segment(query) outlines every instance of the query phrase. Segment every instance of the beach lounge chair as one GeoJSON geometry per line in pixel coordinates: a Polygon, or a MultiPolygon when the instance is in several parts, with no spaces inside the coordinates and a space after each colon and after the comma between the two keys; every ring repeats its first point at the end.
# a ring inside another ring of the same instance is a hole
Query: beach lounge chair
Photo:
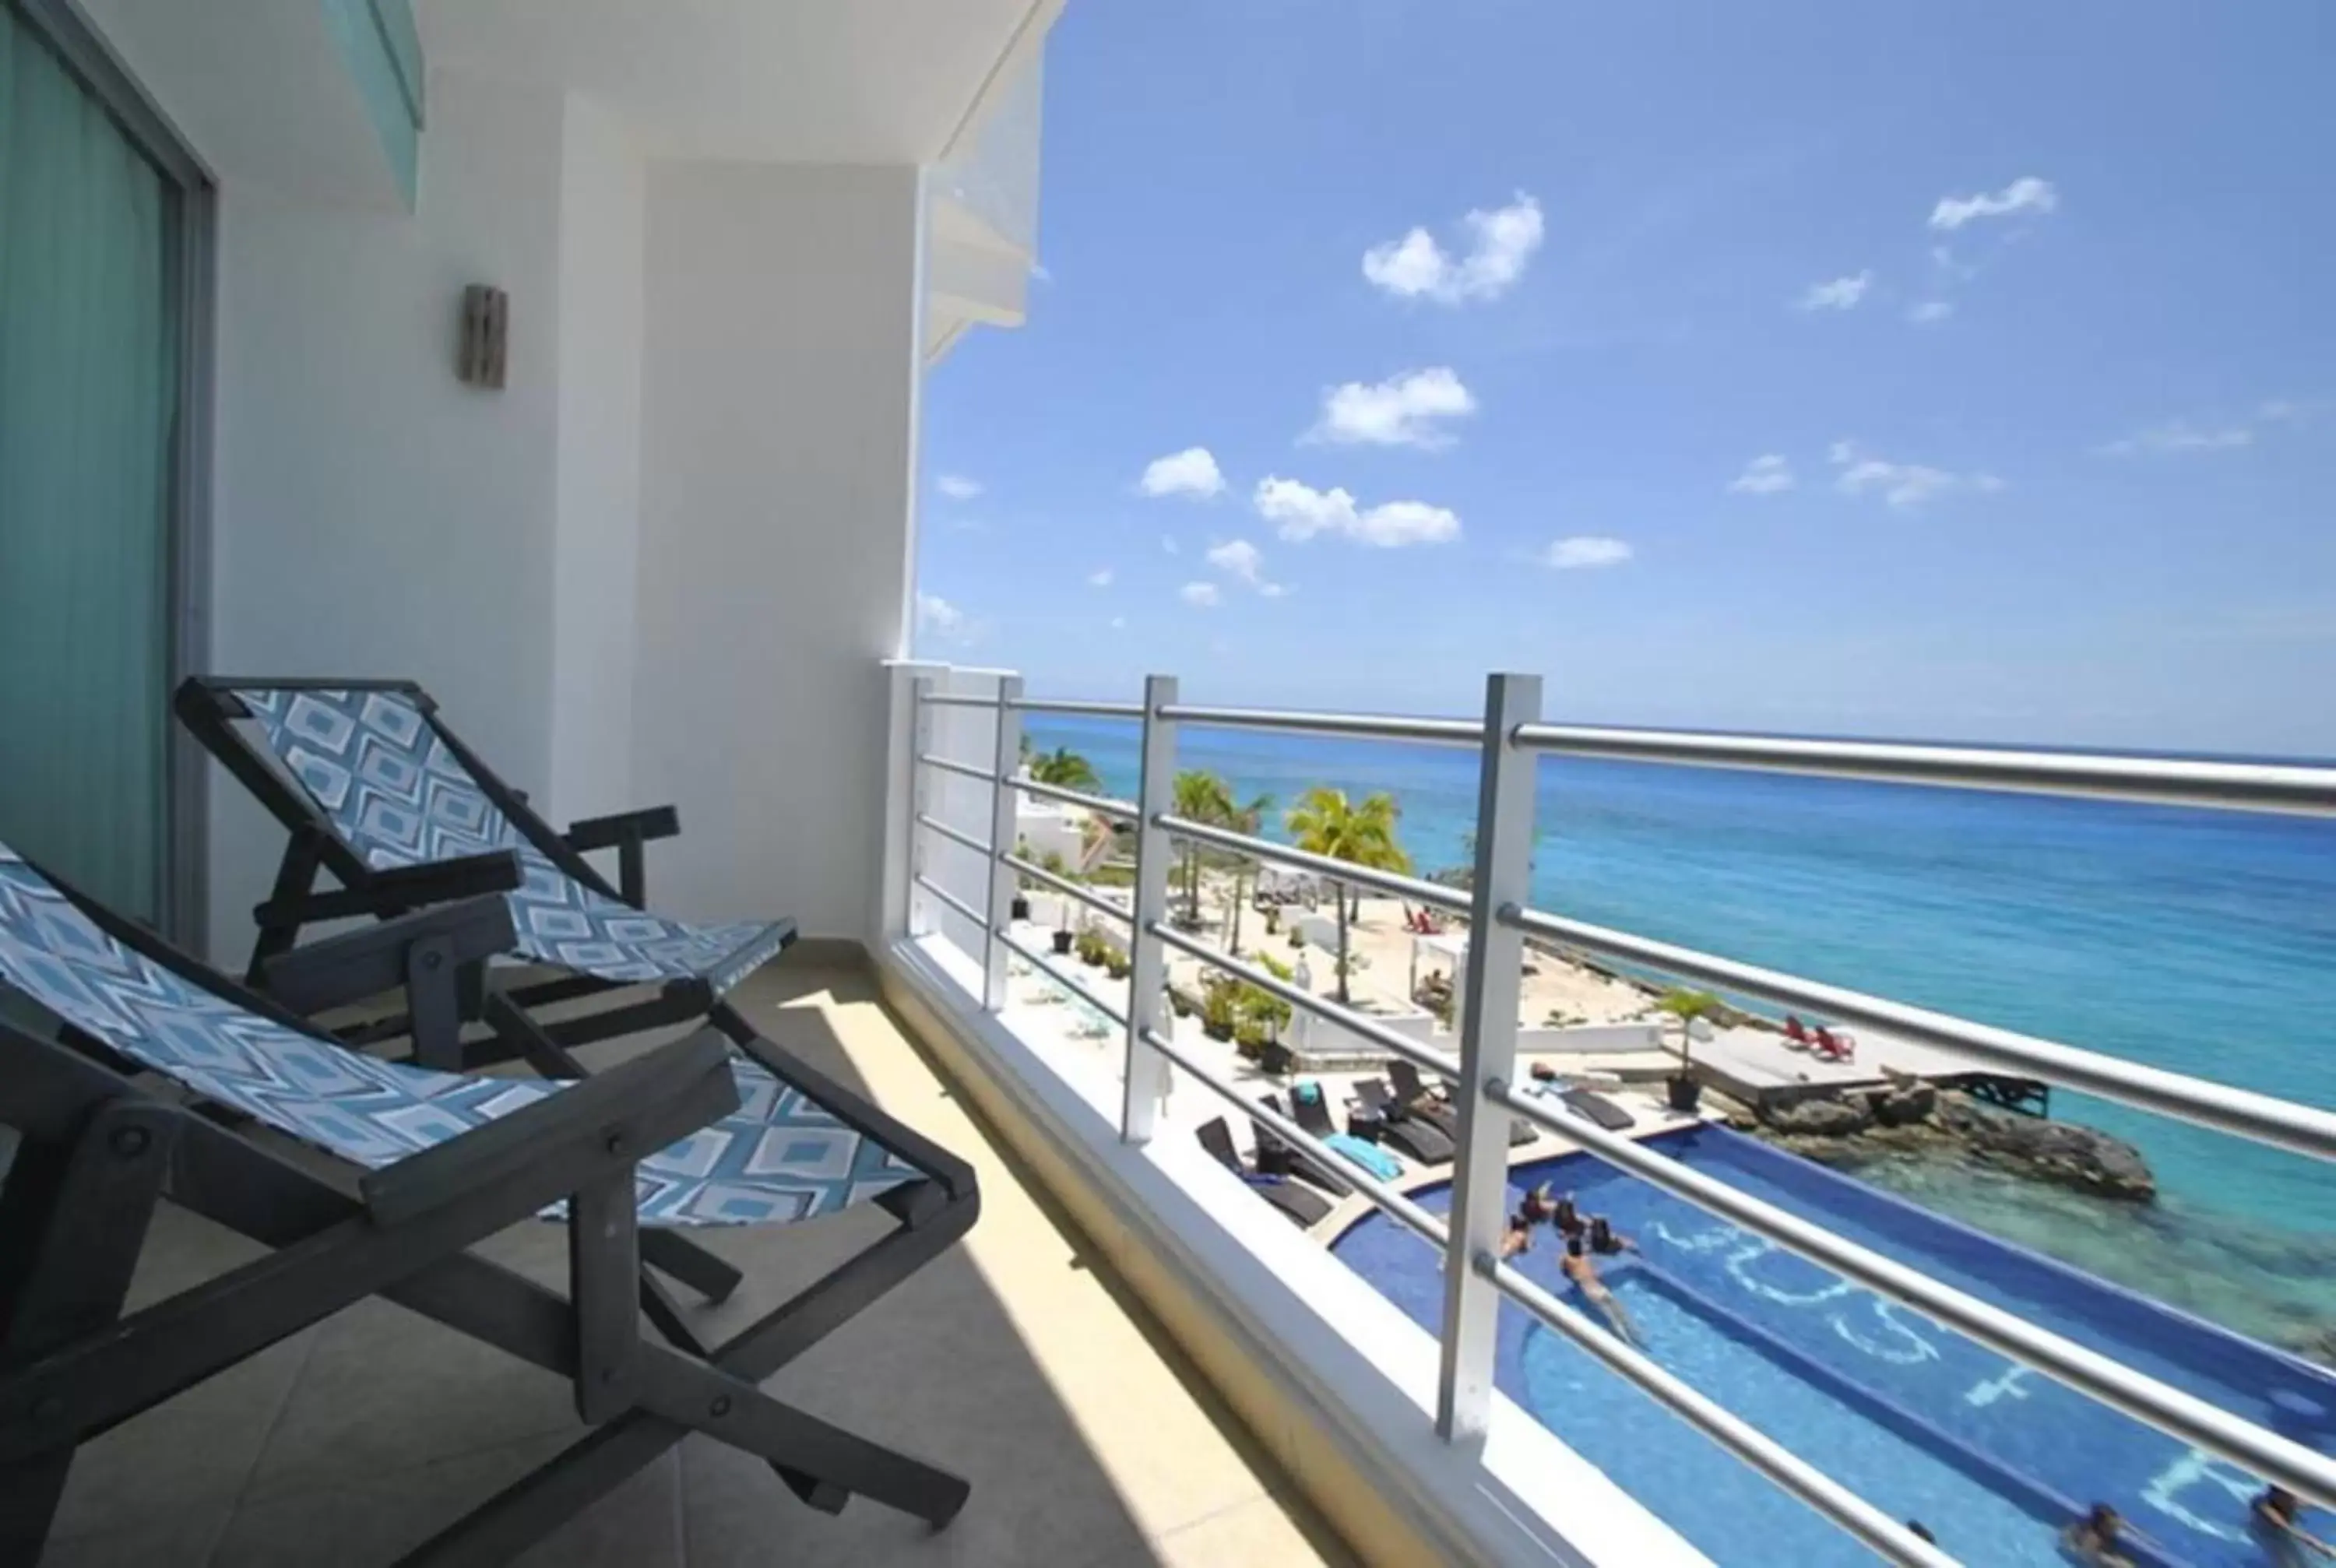
{"type": "MultiPolygon", "coordinates": [[[[794,923],[782,919],[697,926],[644,911],[644,844],[680,832],[671,806],[591,820],[557,833],[448,729],[430,696],[413,682],[253,680],[191,677],[179,687],[173,706],[187,727],[289,833],[271,897],[254,911],[260,930],[246,983],[263,985],[268,960],[291,950],[304,926],[354,916],[382,916],[482,893],[502,894],[515,935],[511,956],[567,973],[509,989],[475,969],[461,995],[463,1017],[483,1018],[495,1037],[423,1065],[455,1071],[521,1057],[546,1076],[580,1076],[573,1047],[677,1023],[706,1019],[744,1048],[754,1031],[724,999],[730,989],[794,940],[794,923]],[[658,988],[651,998],[540,1025],[530,1009],[647,985],[658,988]],[[617,850],[620,878],[614,887],[583,858],[586,852],[617,850]],[[339,881],[338,890],[315,891],[319,871],[339,881]]],[[[413,1030],[410,1015],[341,1032],[353,1044],[396,1038],[413,1030]]],[[[750,1105],[762,1087],[741,1082],[750,1105]]]]}
{"type": "MultiPolygon", "coordinates": [[[[1299,1175],[1311,1185],[1341,1198],[1354,1192],[1352,1183],[1336,1169],[1290,1145],[1262,1125],[1252,1123],[1256,1152],[1256,1167],[1261,1174],[1299,1175]]],[[[1261,1104],[1279,1114],[1288,1115],[1278,1095],[1268,1094],[1261,1104]]]]}
{"type": "MultiPolygon", "coordinates": [[[[1387,1070],[1399,1115],[1407,1120],[1424,1120],[1457,1144],[1458,1110],[1448,1099],[1429,1090],[1415,1065],[1399,1057],[1389,1062],[1387,1070]]],[[[1534,1125],[1522,1118],[1513,1118],[1510,1124],[1508,1142],[1512,1147],[1530,1143],[1538,1135],[1534,1125]]]]}
{"type": "Polygon", "coordinates": [[[1228,1122],[1218,1116],[1196,1129],[1196,1137],[1201,1145],[1229,1170],[1244,1180],[1256,1193],[1303,1229],[1324,1218],[1333,1206],[1329,1199],[1298,1182],[1294,1177],[1264,1174],[1243,1163],[1233,1142],[1228,1122]]]}
{"type": "Polygon", "coordinates": [[[1835,1031],[1826,1027],[1818,1027],[1814,1036],[1813,1053],[1818,1059],[1833,1062],[1847,1062],[1854,1059],[1854,1041],[1845,1031],[1835,1031]]]}
{"type": "Polygon", "coordinates": [[[1355,1085],[1356,1101],[1367,1115],[1378,1119],[1381,1139],[1422,1165],[1449,1163],[1455,1152],[1451,1136],[1427,1121],[1410,1119],[1383,1081],[1363,1080],[1355,1085]]]}
{"type": "MultiPolygon", "coordinates": [[[[281,1006],[217,974],[0,847],[0,1118],[21,1136],[0,1201],[0,1563],[35,1560],[79,1445],[368,1296],[378,1295],[566,1379],[590,1433],[417,1550],[431,1562],[504,1562],[696,1431],[764,1459],[808,1505],[832,1514],[855,1494],[944,1525],[968,1497],[966,1482],[831,1426],[764,1393],[759,1385],[942,1251],[974,1222],[979,1200],[970,1168],[834,1082],[759,1041],[751,1079],[723,1035],[706,1028],[580,1082],[462,1076],[355,1054],[281,1006]],[[643,1260],[644,1242],[694,1227],[794,1223],[867,1203],[897,1222],[884,1237],[717,1346],[704,1346],[643,1260]],[[265,1256],[134,1312],[122,1310],[145,1234],[166,1189],[172,1202],[268,1247],[265,1256]],[[569,1221],[569,1290],[564,1296],[466,1250],[502,1230],[547,1220],[569,1221]]],[[[401,977],[425,1034],[451,1018],[457,971],[511,941],[508,906],[491,897],[418,911],[284,958],[303,987],[375,995],[401,977]]]]}
{"type": "Polygon", "coordinates": [[[1783,1027],[1783,1032],[1787,1049],[1798,1051],[1807,1050],[1814,1043],[1806,1027],[1796,1015],[1787,1015],[1783,1027]]]}
{"type": "Polygon", "coordinates": [[[1635,1118],[1626,1110],[1611,1099],[1585,1088],[1574,1087],[1563,1091],[1561,1099],[1572,1111],[1607,1131],[1621,1131],[1635,1125],[1635,1118]]]}

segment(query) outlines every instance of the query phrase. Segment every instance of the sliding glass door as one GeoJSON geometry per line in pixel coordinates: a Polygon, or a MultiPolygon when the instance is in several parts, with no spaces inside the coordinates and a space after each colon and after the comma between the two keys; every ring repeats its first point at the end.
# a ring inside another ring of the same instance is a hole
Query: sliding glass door
{"type": "Polygon", "coordinates": [[[174,900],[172,771],[167,701],[180,627],[178,583],[182,365],[181,193],[35,20],[0,0],[0,839],[126,913],[161,925],[174,900]]]}

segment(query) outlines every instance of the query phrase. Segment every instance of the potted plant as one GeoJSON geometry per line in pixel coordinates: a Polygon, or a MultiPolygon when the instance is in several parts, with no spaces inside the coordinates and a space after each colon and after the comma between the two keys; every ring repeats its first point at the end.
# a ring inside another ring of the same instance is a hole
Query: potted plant
{"type": "Polygon", "coordinates": [[[1090,927],[1080,931],[1076,946],[1076,952],[1080,960],[1089,967],[1101,968],[1105,964],[1107,946],[1100,932],[1090,927]]]}
{"type": "Polygon", "coordinates": [[[1188,994],[1171,987],[1168,995],[1169,1004],[1173,1016],[1177,1018],[1185,1018],[1193,1016],[1194,1006],[1188,994]]]}
{"type": "Polygon", "coordinates": [[[1670,1109],[1680,1114],[1694,1114],[1699,1106],[1701,1082],[1694,1076],[1691,1052],[1693,1026],[1698,1019],[1707,1018],[1720,1010],[1723,1004],[1712,993],[1675,987],[1665,992],[1656,1004],[1658,1009],[1678,1019],[1680,1031],[1680,1067],[1666,1080],[1667,1098],[1670,1109]]]}
{"type": "Polygon", "coordinates": [[[1233,1040],[1236,1026],[1236,1014],[1232,987],[1213,977],[1204,989],[1202,1011],[1203,1033],[1211,1039],[1223,1041],[1233,1040]]]}
{"type": "Polygon", "coordinates": [[[1108,977],[1114,981],[1126,980],[1132,972],[1132,963],[1127,955],[1115,947],[1106,945],[1105,952],[1105,966],[1108,977]]]}
{"type": "MultiPolygon", "coordinates": [[[[1027,893],[1032,882],[1026,875],[1017,879],[1017,889],[1010,906],[1010,920],[1015,923],[1027,922],[1031,918],[1031,903],[1027,893]]],[[[1017,857],[1027,861],[1030,857],[1030,846],[1027,840],[1017,841],[1015,851],[1017,857]]]]}
{"type": "Polygon", "coordinates": [[[1261,1064],[1269,1045],[1268,1036],[1263,1025],[1253,1019],[1241,1021],[1235,1026],[1233,1037],[1238,1054],[1246,1059],[1261,1064]]]}
{"type": "MultiPolygon", "coordinates": [[[[1075,934],[1071,926],[1073,901],[1067,895],[1058,894],[1057,901],[1060,910],[1058,928],[1052,937],[1053,952],[1057,956],[1069,956],[1074,950],[1075,934]]],[[[1043,868],[1059,876],[1069,876],[1070,872],[1059,852],[1050,850],[1041,862],[1043,868]]]]}

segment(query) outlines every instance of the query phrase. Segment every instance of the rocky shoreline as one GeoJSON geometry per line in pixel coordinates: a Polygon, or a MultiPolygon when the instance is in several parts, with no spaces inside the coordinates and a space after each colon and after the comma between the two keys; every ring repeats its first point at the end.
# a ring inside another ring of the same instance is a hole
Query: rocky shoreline
{"type": "Polygon", "coordinates": [[[1885,1086],[1806,1096],[1786,1104],[1728,1107],[1731,1125],[1814,1162],[1850,1169],[1876,1158],[1916,1156],[1976,1161],[2020,1176],[2116,1202],[2146,1204],[2156,1201],[2156,1179],[2139,1151],[2121,1138],[2077,1124],[2004,1111],[1961,1092],[1894,1075],[1885,1086]]]}

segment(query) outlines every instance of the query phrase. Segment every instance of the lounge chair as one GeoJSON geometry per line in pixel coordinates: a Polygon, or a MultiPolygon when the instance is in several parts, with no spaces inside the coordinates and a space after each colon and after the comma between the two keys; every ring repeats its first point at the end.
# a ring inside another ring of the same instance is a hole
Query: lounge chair
{"type": "Polygon", "coordinates": [[[1612,1100],[1588,1089],[1576,1087],[1563,1091],[1561,1099],[1572,1111],[1607,1131],[1621,1131],[1635,1125],[1635,1117],[1612,1100]]]}
{"type": "MultiPolygon", "coordinates": [[[[1448,1101],[1429,1090],[1414,1063],[1399,1058],[1388,1063],[1388,1074],[1399,1115],[1404,1119],[1426,1122],[1456,1145],[1458,1135],[1458,1109],[1448,1101]]],[[[1531,1143],[1538,1135],[1534,1125],[1522,1117],[1511,1119],[1508,1138],[1511,1147],[1531,1143]]]]}
{"type": "Polygon", "coordinates": [[[1810,1048],[1813,1042],[1806,1027],[1796,1015],[1788,1014],[1784,1022],[1783,1032],[1787,1050],[1805,1051],[1810,1048]]]}
{"type": "Polygon", "coordinates": [[[1453,1138],[1426,1121],[1411,1119],[1397,1102],[1386,1084],[1378,1080],[1364,1080],[1354,1086],[1357,1102],[1368,1115],[1375,1116],[1380,1124],[1382,1140],[1421,1164],[1448,1164],[1454,1157],[1453,1138]]]}
{"type": "Polygon", "coordinates": [[[1836,1031],[1821,1027],[1814,1034],[1813,1054],[1819,1059],[1833,1062],[1849,1062],[1854,1059],[1855,1051],[1854,1038],[1845,1031],[1836,1031]]]}
{"type": "MultiPolygon", "coordinates": [[[[784,919],[696,926],[644,911],[644,844],[679,833],[677,814],[668,806],[578,823],[560,834],[454,736],[420,686],[406,681],[304,681],[190,677],[178,687],[173,707],[192,734],[285,827],[290,835],[270,898],[254,911],[260,928],[246,983],[264,985],[268,960],[291,950],[304,926],[354,916],[381,916],[488,892],[503,895],[514,933],[511,956],[568,972],[557,979],[511,988],[475,969],[461,991],[462,1017],[483,1018],[495,1037],[448,1050],[446,1060],[416,1055],[422,1065],[458,1071],[521,1057],[545,1076],[581,1076],[572,1048],[645,1030],[704,1018],[748,1052],[741,1087],[750,1105],[762,1095],[748,1045],[754,1032],[724,998],[735,986],[794,940],[794,923],[784,919]],[[639,986],[657,986],[657,996],[543,1025],[530,1009],[639,986]],[[619,884],[613,886],[582,857],[612,847],[619,855],[619,884]],[[342,884],[338,890],[314,891],[320,870],[342,884]]],[[[413,1032],[409,1015],[340,1032],[349,1043],[374,1043],[413,1032]]]]}
{"type": "MultiPolygon", "coordinates": [[[[967,1483],[782,1404],[759,1385],[964,1234],[979,1209],[971,1169],[832,1081],[757,1041],[751,1079],[719,1033],[706,1028],[579,1083],[458,1076],[360,1055],[0,849],[0,1118],[22,1136],[0,1200],[0,1563],[36,1559],[79,1445],[364,1298],[377,1294],[573,1382],[578,1412],[593,1431],[417,1550],[430,1562],[503,1562],[696,1430],[765,1460],[808,1505],[832,1513],[856,1494],[944,1525],[968,1497],[967,1483]],[[695,1227],[793,1223],[867,1203],[888,1212],[898,1227],[790,1300],[710,1349],[642,1263],[647,1239],[695,1227]],[[172,1201],[269,1248],[258,1260],[125,1316],[124,1300],[148,1225],[167,1188],[172,1201]],[[465,1250],[498,1232],[540,1220],[569,1221],[569,1287],[565,1297],[465,1250]],[[286,1138],[324,1152],[340,1169],[287,1156],[286,1138]],[[750,1088],[782,1103],[742,1105],[750,1088]]],[[[280,959],[312,990],[337,979],[354,996],[377,994],[401,978],[424,1034],[452,1019],[458,969],[508,947],[512,933],[503,901],[487,897],[415,912],[280,959]]]]}
{"type": "Polygon", "coordinates": [[[1196,1129],[1196,1137],[1201,1145],[1229,1170],[1244,1180],[1256,1193],[1303,1229],[1326,1217],[1333,1206],[1330,1200],[1287,1175],[1263,1174],[1243,1162],[1233,1142],[1228,1122],[1218,1116],[1196,1129]]]}
{"type": "MultiPolygon", "coordinates": [[[[1338,1170],[1287,1144],[1262,1125],[1253,1124],[1257,1152],[1257,1169],[1265,1174],[1296,1174],[1333,1195],[1342,1197],[1354,1192],[1353,1184],[1338,1170]]],[[[1278,1114],[1289,1115],[1278,1095],[1267,1094],[1260,1103],[1278,1114]]]]}

